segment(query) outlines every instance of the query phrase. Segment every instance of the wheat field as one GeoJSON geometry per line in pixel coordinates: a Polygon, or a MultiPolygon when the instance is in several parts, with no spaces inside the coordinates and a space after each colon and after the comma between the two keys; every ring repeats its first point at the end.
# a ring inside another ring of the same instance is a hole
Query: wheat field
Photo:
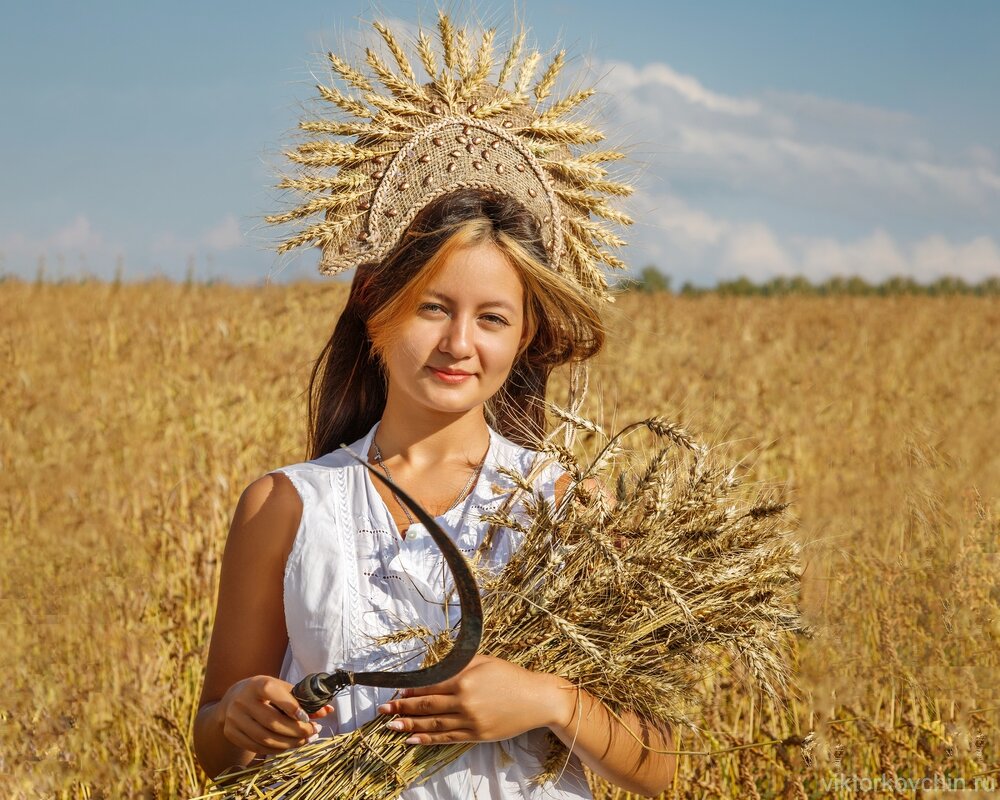
{"type": "MultiPolygon", "coordinates": [[[[593,368],[587,414],[622,424],[657,413],[677,421],[740,463],[746,485],[779,485],[793,505],[806,558],[801,602],[815,633],[797,644],[798,688],[785,709],[770,708],[727,675],[708,685],[700,732],[685,731],[673,797],[772,797],[933,796],[940,791],[1000,791],[1000,433],[997,386],[1000,364],[1000,301],[990,297],[796,297],[750,298],[627,294],[610,313],[611,340],[593,368]]],[[[171,283],[0,283],[3,364],[0,445],[3,641],[0,651],[0,795],[5,797],[118,798],[188,797],[207,788],[189,745],[214,605],[220,557],[232,512],[243,487],[263,473],[305,457],[305,392],[310,369],[346,297],[346,284],[332,282],[260,287],[171,283]]],[[[553,382],[551,400],[564,399],[562,375],[553,382]]]]}

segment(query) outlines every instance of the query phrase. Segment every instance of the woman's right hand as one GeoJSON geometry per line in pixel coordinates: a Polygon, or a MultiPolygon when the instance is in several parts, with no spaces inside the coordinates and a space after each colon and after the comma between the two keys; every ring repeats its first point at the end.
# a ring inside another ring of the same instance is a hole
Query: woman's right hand
{"type": "Polygon", "coordinates": [[[306,713],[291,694],[292,684],[272,676],[257,675],[239,681],[231,686],[219,703],[223,721],[223,734],[233,745],[258,754],[274,755],[315,740],[321,727],[311,720],[325,717],[334,710],[328,704],[312,715],[306,713]]]}

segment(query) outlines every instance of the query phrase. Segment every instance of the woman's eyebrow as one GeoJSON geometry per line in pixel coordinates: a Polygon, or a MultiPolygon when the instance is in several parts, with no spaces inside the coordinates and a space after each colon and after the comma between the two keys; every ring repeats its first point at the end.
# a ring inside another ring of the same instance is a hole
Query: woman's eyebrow
{"type": "MultiPolygon", "coordinates": [[[[511,313],[515,312],[514,308],[511,304],[504,300],[497,299],[484,302],[479,305],[480,309],[487,307],[499,307],[505,309],[511,313]]],[[[454,302],[452,298],[445,294],[432,290],[427,290],[425,294],[436,299],[439,299],[450,303],[454,302]]]]}

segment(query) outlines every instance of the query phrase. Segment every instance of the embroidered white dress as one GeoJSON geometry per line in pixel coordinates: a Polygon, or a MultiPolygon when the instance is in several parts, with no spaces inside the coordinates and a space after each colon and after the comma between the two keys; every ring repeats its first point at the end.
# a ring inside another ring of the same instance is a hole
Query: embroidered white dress
{"type": "MultiPolygon", "coordinates": [[[[284,609],[289,642],[279,677],[294,684],[309,673],[348,669],[354,671],[417,669],[424,654],[419,640],[376,646],[373,639],[412,625],[422,625],[437,633],[459,622],[458,602],[444,603],[453,585],[447,564],[423,524],[413,523],[402,538],[368,472],[342,448],[310,461],[280,468],[299,492],[304,511],[284,572],[284,609]]],[[[559,780],[538,785],[533,781],[547,753],[546,730],[538,729],[499,743],[481,743],[422,783],[409,787],[400,796],[406,800],[553,798],[592,798],[578,758],[571,757],[559,780]]],[[[538,453],[513,443],[490,428],[490,447],[478,480],[468,497],[436,520],[465,553],[472,555],[490,527],[478,518],[496,509],[505,499],[512,482],[496,471],[500,465],[526,474],[538,453]]],[[[356,686],[344,690],[333,701],[335,712],[322,721],[322,736],[349,732],[375,718],[377,707],[391,698],[394,690],[356,686]]],[[[518,547],[521,534],[501,528],[483,561],[492,569],[501,569],[518,547]]],[[[551,501],[560,467],[550,463],[534,485],[551,501]]],[[[377,422],[366,436],[350,445],[350,449],[365,457],[378,427],[377,422]]]]}

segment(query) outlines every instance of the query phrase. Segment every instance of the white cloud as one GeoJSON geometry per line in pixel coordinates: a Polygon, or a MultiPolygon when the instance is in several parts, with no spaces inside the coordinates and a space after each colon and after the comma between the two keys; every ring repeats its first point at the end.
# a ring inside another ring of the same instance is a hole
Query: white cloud
{"type": "Polygon", "coordinates": [[[802,239],[799,243],[800,272],[811,279],[820,281],[835,275],[860,275],[877,282],[893,275],[913,275],[913,265],[902,252],[899,246],[884,230],[877,229],[870,234],[853,241],[843,242],[827,237],[802,239]]]}
{"type": "Polygon", "coordinates": [[[170,258],[184,258],[210,252],[227,252],[244,246],[246,241],[236,215],[230,213],[195,237],[184,237],[168,231],[156,236],[150,246],[150,251],[154,256],[170,258]]]}
{"type": "Polygon", "coordinates": [[[156,236],[150,244],[150,253],[155,257],[164,257],[168,258],[183,257],[191,254],[192,244],[191,240],[184,240],[169,232],[164,232],[156,236]]]}
{"type": "Polygon", "coordinates": [[[981,235],[961,242],[940,233],[922,235],[902,242],[880,226],[858,237],[807,236],[779,233],[764,220],[730,220],[690,206],[676,195],[654,196],[640,195],[636,217],[642,222],[634,228],[633,247],[656,258],[657,266],[681,282],[691,280],[703,285],[744,275],[758,282],[779,275],[802,274],[817,284],[835,275],[846,276],[857,275],[876,283],[895,275],[909,276],[923,284],[943,276],[958,276],[973,284],[991,276],[1000,276],[1000,246],[991,236],[981,235]]]}
{"type": "Polygon", "coordinates": [[[905,112],[804,93],[771,91],[763,93],[768,109],[777,109],[800,120],[811,119],[825,126],[858,126],[868,129],[872,128],[883,129],[890,127],[899,130],[910,128],[916,121],[913,115],[905,112]]]}
{"type": "Polygon", "coordinates": [[[53,254],[57,252],[65,255],[105,249],[108,245],[103,236],[93,228],[91,221],[86,215],[80,214],[66,224],[47,234],[31,237],[18,232],[7,235],[0,242],[0,248],[5,254],[17,257],[22,256],[34,257],[53,254]]]}
{"type": "Polygon", "coordinates": [[[745,275],[755,280],[764,279],[774,274],[789,274],[795,271],[792,260],[773,232],[763,223],[750,223],[735,226],[726,238],[721,260],[721,272],[723,277],[734,277],[738,275],[745,275]]]}
{"type": "Polygon", "coordinates": [[[963,244],[952,243],[941,235],[933,235],[919,241],[913,248],[913,274],[919,279],[931,278],[945,274],[959,275],[967,280],[976,281],[986,277],[1000,275],[1000,250],[991,237],[981,236],[963,244]]]}
{"type": "Polygon", "coordinates": [[[94,230],[89,219],[81,214],[67,225],[55,231],[45,242],[46,247],[61,250],[92,251],[103,247],[105,243],[103,236],[94,230]]]}
{"type": "Polygon", "coordinates": [[[71,220],[47,233],[28,235],[18,232],[9,234],[0,239],[0,250],[5,264],[9,262],[13,268],[25,274],[36,266],[41,258],[46,261],[49,270],[61,277],[68,277],[83,270],[105,276],[110,274],[116,261],[125,254],[125,249],[96,229],[87,215],[79,214],[71,220]]]}
{"type": "Polygon", "coordinates": [[[760,112],[760,103],[754,100],[732,97],[707,90],[695,77],[677,72],[665,63],[654,63],[638,68],[624,62],[607,62],[603,65],[610,71],[602,81],[601,86],[603,90],[613,92],[630,92],[647,87],[659,87],[671,91],[689,103],[700,106],[713,112],[738,116],[754,115],[760,112]]]}
{"type": "Polygon", "coordinates": [[[660,230],[667,232],[674,244],[689,252],[699,250],[705,246],[718,243],[730,228],[729,224],[722,220],[716,219],[704,211],[690,208],[684,201],[675,196],[658,197],[654,199],[644,195],[637,198],[637,202],[645,207],[640,216],[644,223],[654,225],[660,230]]]}
{"type": "Polygon", "coordinates": [[[202,243],[209,249],[221,252],[235,249],[242,246],[245,242],[237,217],[233,214],[229,214],[216,225],[205,232],[201,238],[202,243]]]}
{"type": "Polygon", "coordinates": [[[991,172],[995,173],[1000,165],[996,153],[989,148],[981,145],[975,145],[967,148],[967,154],[972,164],[991,172]]]}
{"type": "Polygon", "coordinates": [[[905,112],[811,95],[770,91],[755,97],[739,97],[718,93],[663,63],[639,67],[612,62],[601,66],[606,73],[599,85],[609,98],[604,124],[612,130],[628,131],[630,138],[639,142],[635,157],[645,162],[648,179],[653,185],[674,186],[680,183],[717,194],[788,206],[793,209],[811,208],[855,219],[862,215],[884,215],[868,220],[869,228],[891,226],[896,218],[906,218],[913,226],[992,225],[1000,218],[1000,169],[995,151],[982,145],[952,149],[945,143],[933,143],[922,120],[905,112]]]}
{"type": "Polygon", "coordinates": [[[685,174],[702,174],[739,190],[752,185],[759,194],[773,195],[785,200],[818,199],[849,205],[860,196],[889,201],[902,212],[913,206],[932,209],[960,206],[971,210],[993,205],[1000,214],[1000,174],[988,167],[938,163],[847,148],[833,144],[684,124],[676,121],[671,138],[677,149],[672,149],[662,168],[667,175],[671,166],[683,161],[685,174]]]}
{"type": "MultiPolygon", "coordinates": [[[[0,237],[0,250],[3,265],[26,275],[44,258],[50,271],[68,276],[78,274],[81,269],[109,278],[117,262],[126,256],[126,249],[97,229],[86,214],[79,214],[68,222],[53,229],[33,236],[17,232],[0,237]]],[[[144,260],[163,261],[169,268],[192,257],[198,258],[235,250],[246,245],[236,214],[228,214],[215,224],[208,227],[199,236],[188,238],[169,232],[162,232],[147,245],[124,260],[129,267],[141,267],[144,260]]]]}

